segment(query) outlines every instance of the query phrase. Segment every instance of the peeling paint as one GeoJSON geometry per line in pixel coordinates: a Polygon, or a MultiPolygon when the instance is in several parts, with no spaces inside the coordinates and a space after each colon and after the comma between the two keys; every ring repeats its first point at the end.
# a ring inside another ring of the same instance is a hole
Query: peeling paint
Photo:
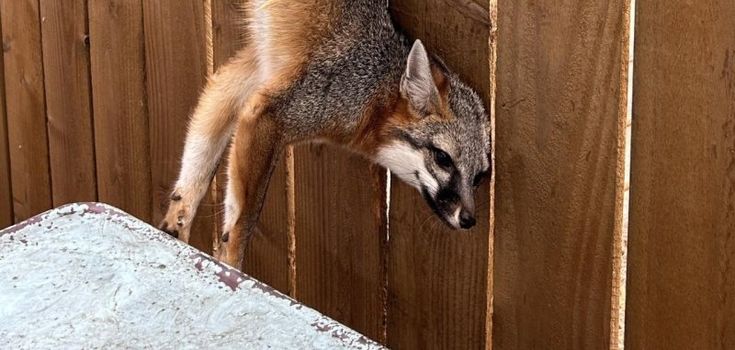
{"type": "Polygon", "coordinates": [[[0,232],[0,321],[0,343],[10,348],[174,348],[379,349],[380,345],[232,268],[182,243],[114,208],[98,203],[68,205],[48,212],[0,232]]]}

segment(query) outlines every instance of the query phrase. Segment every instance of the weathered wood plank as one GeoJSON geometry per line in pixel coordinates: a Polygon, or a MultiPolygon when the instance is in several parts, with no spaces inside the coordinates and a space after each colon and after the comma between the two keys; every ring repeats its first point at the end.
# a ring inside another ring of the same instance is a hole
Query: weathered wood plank
{"type": "Polygon", "coordinates": [[[49,150],[53,200],[53,205],[58,206],[66,203],[82,201],[97,201],[94,143],[91,108],[90,63],[87,12],[87,1],[83,0],[66,1],[62,0],[46,0],[40,2],[41,8],[43,45],[43,57],[47,112],[49,150]]]}
{"type": "MultiPolygon", "coordinates": [[[[435,219],[422,198],[416,194],[414,189],[400,183],[395,177],[392,182],[388,268],[388,346],[396,348],[438,349],[460,348],[465,349],[477,349],[486,347],[487,333],[487,306],[488,232],[488,210],[477,211],[478,226],[470,232],[459,233],[451,231],[435,219]]],[[[480,190],[488,191],[484,185],[480,190]]]]}
{"type": "Polygon", "coordinates": [[[494,291],[494,266],[495,212],[496,165],[495,159],[496,147],[496,132],[497,74],[497,68],[498,8],[498,0],[489,0],[489,6],[488,10],[490,23],[489,38],[488,66],[489,72],[489,101],[491,149],[491,173],[488,186],[488,221],[490,236],[488,244],[487,281],[487,285],[485,337],[485,349],[492,349],[494,303],[493,299],[494,291]]]}
{"type": "Polygon", "coordinates": [[[248,0],[212,0],[212,16],[214,56],[214,61],[215,69],[228,61],[245,43],[245,15],[244,6],[248,0]]]}
{"type": "Polygon", "coordinates": [[[88,6],[89,14],[90,47],[96,157],[99,200],[122,209],[149,223],[151,218],[151,186],[148,120],[145,84],[145,52],[143,36],[143,15],[141,0],[89,0],[88,6]]]}
{"type": "Polygon", "coordinates": [[[289,196],[291,192],[287,185],[288,178],[293,176],[288,171],[286,165],[286,155],[284,154],[273,173],[259,222],[253,235],[247,245],[243,265],[244,272],[272,286],[285,294],[293,294],[294,287],[290,281],[289,264],[289,236],[292,232],[289,226],[293,222],[289,218],[289,196]]]}
{"type": "Polygon", "coordinates": [[[633,52],[634,36],[633,29],[635,18],[634,0],[626,0],[623,4],[622,30],[620,37],[622,47],[620,51],[620,89],[618,95],[617,146],[614,220],[613,227],[612,269],[611,284],[610,323],[610,350],[624,349],[627,281],[627,265],[630,193],[632,101],[633,79],[632,75],[633,65],[633,52]]]}
{"type": "Polygon", "coordinates": [[[346,324],[373,339],[384,341],[384,288],[385,272],[382,252],[386,237],[385,206],[385,181],[384,170],[374,167],[360,157],[322,144],[297,146],[295,150],[296,254],[296,296],[298,300],[346,324]]]}
{"type": "Polygon", "coordinates": [[[609,347],[614,236],[616,238],[616,197],[619,193],[618,146],[621,124],[626,112],[620,102],[625,91],[622,71],[626,66],[622,52],[626,49],[626,0],[586,1],[567,1],[559,3],[545,3],[499,0],[496,142],[497,175],[495,224],[493,345],[500,349],[595,349],[609,347]]]}
{"type": "MultiPolygon", "coordinates": [[[[13,223],[13,207],[11,187],[10,168],[10,163],[8,145],[8,138],[7,123],[5,103],[5,90],[4,67],[3,60],[0,59],[0,228],[8,226],[13,223]]],[[[4,38],[2,35],[2,16],[0,13],[0,38],[4,38]]],[[[2,6],[0,6],[0,11],[2,11],[2,6]]]]}
{"type": "MultiPolygon", "coordinates": [[[[470,349],[485,348],[488,337],[488,314],[490,230],[489,213],[489,188],[484,184],[476,194],[478,225],[469,232],[460,233],[449,230],[435,217],[417,191],[394,178],[392,182],[388,268],[388,345],[397,348],[461,348],[470,349]]],[[[452,2],[447,3],[417,0],[391,1],[397,19],[405,29],[442,57],[457,73],[483,96],[489,108],[490,95],[489,52],[490,26],[488,1],[452,2]]]]}
{"type": "MultiPolygon", "coordinates": [[[[162,1],[143,1],[143,10],[145,34],[145,55],[147,103],[149,114],[149,124],[152,192],[149,196],[152,201],[152,223],[159,223],[166,213],[170,191],[178,175],[188,121],[197,103],[200,92],[206,81],[207,71],[207,53],[206,20],[204,16],[204,2],[200,0],[160,0],[162,1]]],[[[205,198],[197,212],[192,229],[189,243],[201,250],[211,252],[212,233],[214,229],[214,209],[209,198],[205,198]]]]}
{"type": "MultiPolygon", "coordinates": [[[[288,150],[274,171],[264,205],[260,220],[256,231],[247,245],[242,270],[252,276],[272,286],[282,292],[293,296],[293,285],[289,270],[289,242],[293,234],[293,223],[289,216],[289,193],[293,192],[287,185],[293,176],[287,165],[289,158],[293,154],[288,150]]],[[[225,63],[241,48],[245,45],[245,0],[213,0],[212,4],[214,57],[215,69],[225,63]]],[[[222,202],[224,198],[224,190],[227,178],[222,165],[217,177],[218,195],[218,202],[222,202]]]]}
{"type": "Polygon", "coordinates": [[[735,349],[735,270],[732,265],[735,258],[735,137],[735,2],[728,0],[704,1],[655,1],[638,1],[637,13],[635,56],[629,256],[629,274],[626,334],[626,346],[632,349],[735,349]]]}
{"type": "Polygon", "coordinates": [[[0,5],[0,13],[2,17],[3,51],[5,74],[5,94],[11,179],[15,222],[26,219],[51,207],[51,184],[49,171],[48,144],[46,122],[41,37],[41,27],[38,0],[1,0],[0,5]]]}

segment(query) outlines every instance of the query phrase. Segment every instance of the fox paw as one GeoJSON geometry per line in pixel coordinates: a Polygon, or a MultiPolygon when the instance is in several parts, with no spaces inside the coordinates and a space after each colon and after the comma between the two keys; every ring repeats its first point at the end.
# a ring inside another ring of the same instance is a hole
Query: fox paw
{"type": "Polygon", "coordinates": [[[244,256],[242,249],[239,245],[234,242],[222,242],[219,247],[215,256],[215,258],[229,265],[230,266],[239,270],[241,269],[242,263],[244,256]]]}
{"type": "Polygon", "coordinates": [[[194,214],[191,205],[184,200],[181,196],[175,193],[172,197],[166,214],[163,220],[159,226],[159,229],[185,242],[188,242],[190,235],[191,226],[194,214]]]}

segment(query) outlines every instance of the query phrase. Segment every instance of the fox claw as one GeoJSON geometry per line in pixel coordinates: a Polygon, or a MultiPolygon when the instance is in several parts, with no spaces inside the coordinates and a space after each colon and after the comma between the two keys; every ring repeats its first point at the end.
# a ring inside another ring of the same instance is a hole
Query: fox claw
{"type": "Polygon", "coordinates": [[[188,243],[189,235],[189,231],[191,227],[193,216],[189,206],[178,196],[174,196],[171,203],[170,201],[169,207],[164,219],[159,226],[160,230],[165,232],[174,237],[188,243]]]}
{"type": "Polygon", "coordinates": [[[178,230],[173,229],[173,230],[169,227],[168,222],[164,220],[159,226],[158,229],[174,237],[174,238],[178,238],[179,234],[178,230]]]}

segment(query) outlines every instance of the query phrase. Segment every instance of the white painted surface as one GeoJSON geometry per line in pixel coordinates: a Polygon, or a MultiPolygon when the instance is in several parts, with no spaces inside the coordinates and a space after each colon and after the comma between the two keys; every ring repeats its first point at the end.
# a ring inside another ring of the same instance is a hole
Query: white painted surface
{"type": "Polygon", "coordinates": [[[150,226],[110,207],[96,204],[81,204],[60,208],[0,232],[0,348],[167,348],[330,349],[349,348],[374,349],[380,347],[359,334],[241,274],[215,262],[198,251],[164,235],[150,226]]]}

